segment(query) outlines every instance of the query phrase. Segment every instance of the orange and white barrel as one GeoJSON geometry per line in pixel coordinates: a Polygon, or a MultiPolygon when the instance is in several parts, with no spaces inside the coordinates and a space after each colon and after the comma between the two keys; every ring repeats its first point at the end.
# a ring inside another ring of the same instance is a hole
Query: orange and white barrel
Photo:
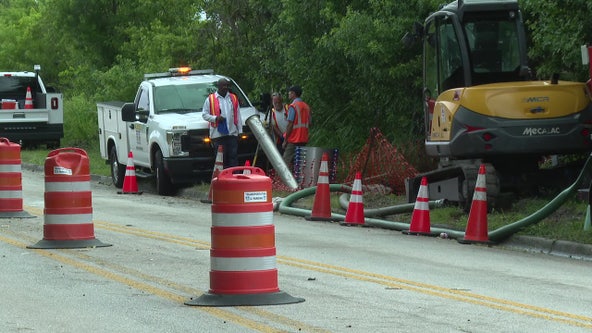
{"type": "Polygon", "coordinates": [[[43,240],[30,247],[35,248],[82,248],[87,247],[110,246],[95,239],[92,217],[92,195],[90,183],[90,169],[88,155],[84,150],[77,148],[62,148],[50,152],[45,161],[44,224],[43,229],[44,233],[43,240]]]}
{"type": "Polygon", "coordinates": [[[22,177],[21,148],[19,144],[11,142],[6,138],[1,137],[0,140],[0,218],[27,217],[34,217],[23,210],[22,183],[22,177]]]}
{"type": "Polygon", "coordinates": [[[275,230],[273,222],[272,183],[261,168],[245,166],[223,169],[212,182],[213,194],[211,211],[212,217],[210,263],[211,263],[209,292],[196,299],[186,302],[187,305],[220,306],[279,304],[302,302],[303,299],[293,297],[280,291],[278,284],[278,273],[276,265],[275,230]]]}

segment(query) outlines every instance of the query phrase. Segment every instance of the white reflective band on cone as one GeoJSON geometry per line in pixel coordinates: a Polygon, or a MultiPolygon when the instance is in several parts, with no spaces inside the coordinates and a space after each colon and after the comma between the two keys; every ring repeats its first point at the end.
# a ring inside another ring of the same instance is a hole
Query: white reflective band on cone
{"type": "Polygon", "coordinates": [[[21,165],[19,164],[0,164],[0,172],[21,172],[21,165]]]}
{"type": "Polygon", "coordinates": [[[480,190],[475,190],[473,197],[473,201],[474,200],[486,201],[487,199],[486,191],[480,190]]]}
{"type": "Polygon", "coordinates": [[[0,191],[0,199],[21,199],[22,197],[22,191],[18,190],[11,190],[9,191],[0,191]]]}
{"type": "Polygon", "coordinates": [[[276,256],[267,256],[265,257],[246,257],[238,258],[216,257],[210,257],[211,269],[213,271],[243,271],[266,270],[276,269],[276,256]]]}
{"type": "Polygon", "coordinates": [[[362,195],[356,194],[352,194],[350,198],[350,202],[359,203],[363,203],[363,200],[362,195]]]}
{"type": "Polygon", "coordinates": [[[91,186],[89,181],[85,181],[81,182],[45,182],[45,192],[78,192],[89,191],[91,190],[91,186]]]}
{"type": "Polygon", "coordinates": [[[273,211],[266,211],[268,212],[248,213],[212,213],[212,226],[216,226],[225,227],[234,226],[238,227],[243,226],[247,227],[252,226],[262,226],[269,225],[273,224],[273,211]]]}
{"type": "Polygon", "coordinates": [[[44,223],[47,224],[92,224],[92,213],[88,214],[44,214],[44,223]]]}
{"type": "Polygon", "coordinates": [[[324,175],[319,175],[317,183],[320,184],[327,184],[329,183],[329,179],[328,176],[324,175]]]}
{"type": "Polygon", "coordinates": [[[421,200],[417,200],[415,203],[414,209],[419,210],[429,210],[429,204],[427,201],[421,200]]]}

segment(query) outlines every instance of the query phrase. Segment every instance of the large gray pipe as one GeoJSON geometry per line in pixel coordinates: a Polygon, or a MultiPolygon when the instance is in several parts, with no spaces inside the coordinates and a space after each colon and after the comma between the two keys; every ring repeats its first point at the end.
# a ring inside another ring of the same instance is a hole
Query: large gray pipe
{"type": "Polygon", "coordinates": [[[269,161],[273,166],[275,170],[279,175],[285,185],[294,190],[298,190],[298,185],[292,173],[289,169],[276,147],[275,143],[274,143],[260,120],[259,115],[256,114],[249,117],[246,122],[258,141],[260,146],[266,155],[269,161]]]}

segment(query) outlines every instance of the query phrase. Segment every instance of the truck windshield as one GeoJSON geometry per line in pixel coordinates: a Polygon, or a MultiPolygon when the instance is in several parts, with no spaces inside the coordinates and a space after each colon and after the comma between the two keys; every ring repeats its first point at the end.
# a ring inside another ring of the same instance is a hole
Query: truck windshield
{"type": "MultiPolygon", "coordinates": [[[[159,86],[154,88],[154,93],[155,113],[173,112],[178,113],[201,112],[205,101],[210,94],[216,92],[216,81],[209,83],[188,84],[180,85],[175,85],[159,86]]],[[[233,83],[230,90],[238,96],[239,102],[241,107],[245,107],[249,106],[247,100],[240,89],[233,83]]]]}
{"type": "Polygon", "coordinates": [[[30,87],[33,94],[40,91],[39,85],[35,77],[15,76],[6,76],[2,75],[0,78],[0,99],[7,99],[24,100],[26,96],[27,87],[30,87]]]}

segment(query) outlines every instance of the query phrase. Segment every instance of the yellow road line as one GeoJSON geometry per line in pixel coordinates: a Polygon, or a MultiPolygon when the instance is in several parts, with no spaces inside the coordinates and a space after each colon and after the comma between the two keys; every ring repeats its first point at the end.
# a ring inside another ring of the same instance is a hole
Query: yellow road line
{"type": "MultiPolygon", "coordinates": [[[[502,299],[486,296],[465,291],[452,289],[384,275],[306,260],[283,256],[277,256],[278,263],[323,273],[341,276],[383,285],[393,288],[400,288],[434,296],[449,299],[480,305],[504,311],[581,327],[592,328],[592,317],[584,316],[502,299]]],[[[113,231],[118,231],[131,234],[174,243],[187,246],[209,249],[209,243],[189,238],[135,228],[133,229],[106,222],[100,221],[95,223],[100,227],[113,231]]]]}
{"type": "MultiPolygon", "coordinates": [[[[354,269],[301,259],[283,256],[277,256],[278,262],[289,266],[340,276],[383,285],[393,288],[399,288],[425,294],[484,306],[504,311],[581,327],[592,328],[592,317],[583,316],[555,310],[488,296],[418,282],[354,269]]],[[[99,228],[115,232],[119,232],[138,236],[206,250],[210,248],[210,243],[180,236],[158,232],[101,221],[94,221],[99,228]]]]}
{"type": "MultiPolygon", "coordinates": [[[[123,266],[107,262],[102,259],[95,258],[75,250],[58,249],[51,252],[36,249],[35,252],[49,258],[63,263],[115,281],[175,302],[183,302],[187,300],[181,296],[149,284],[133,280],[112,272],[115,271],[147,281],[155,283],[191,295],[201,295],[205,291],[179,284],[173,281],[160,278],[123,266]],[[85,261],[91,261],[100,266],[108,268],[113,271],[110,271],[92,266],[55,253],[55,251],[65,253],[85,261]]],[[[280,315],[252,306],[242,306],[235,309],[244,312],[249,313],[285,326],[288,326],[300,331],[324,333],[329,331],[280,315]]],[[[258,322],[216,307],[194,307],[222,319],[262,332],[282,332],[276,328],[258,323],[258,322]]],[[[0,236],[0,241],[22,248],[26,247],[23,243],[4,237],[0,236]]],[[[36,241],[31,238],[9,231],[7,232],[22,238],[27,238],[32,243],[36,241]]],[[[154,239],[164,240],[162,236],[154,235],[154,239]]],[[[120,228],[124,231],[135,231],[128,228],[120,228]]],[[[179,241],[173,243],[184,245],[189,245],[179,241]]],[[[112,229],[117,232],[117,227],[112,229]]],[[[180,241],[183,237],[178,237],[180,241]]]]}
{"type": "MultiPolygon", "coordinates": [[[[153,286],[149,284],[133,280],[101,268],[96,267],[83,262],[77,261],[52,251],[36,249],[31,250],[42,256],[76,268],[82,269],[88,272],[120,283],[145,292],[167,299],[176,303],[181,303],[186,300],[181,296],[153,286]]],[[[257,322],[235,314],[231,312],[218,308],[206,307],[195,307],[195,308],[222,319],[233,322],[242,326],[261,332],[277,332],[277,328],[261,324],[257,322]]],[[[0,241],[21,248],[26,249],[26,245],[15,240],[0,236],[0,241]]]]}

